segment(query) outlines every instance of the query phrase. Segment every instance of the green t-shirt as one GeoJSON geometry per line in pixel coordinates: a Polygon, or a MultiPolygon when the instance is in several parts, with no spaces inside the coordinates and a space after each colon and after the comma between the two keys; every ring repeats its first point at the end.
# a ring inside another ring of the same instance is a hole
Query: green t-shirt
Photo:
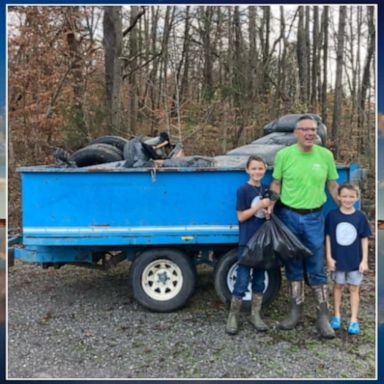
{"type": "Polygon", "coordinates": [[[336,180],[338,176],[333,155],[328,149],[314,144],[310,152],[301,152],[296,143],[279,151],[276,156],[274,164],[273,178],[282,182],[280,200],[286,205],[295,208],[310,209],[322,206],[326,200],[325,185],[328,180],[336,180]]]}

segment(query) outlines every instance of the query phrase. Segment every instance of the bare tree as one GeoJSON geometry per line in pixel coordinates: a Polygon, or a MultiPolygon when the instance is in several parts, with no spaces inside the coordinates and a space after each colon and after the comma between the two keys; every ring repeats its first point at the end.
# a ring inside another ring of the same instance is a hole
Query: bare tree
{"type": "Polygon", "coordinates": [[[317,111],[317,106],[318,96],[320,92],[318,91],[320,82],[320,65],[319,42],[320,38],[319,27],[319,7],[314,5],[313,22],[313,29],[312,33],[313,35],[312,39],[313,43],[312,48],[312,69],[311,78],[312,76],[311,85],[311,111],[317,111]]]}
{"type": "Polygon", "coordinates": [[[248,28],[249,50],[249,73],[248,92],[250,96],[251,100],[255,101],[255,97],[257,93],[257,81],[258,59],[257,45],[256,22],[256,6],[253,5],[248,7],[249,23],[248,28]]]}
{"type": "Polygon", "coordinates": [[[367,96],[368,90],[370,86],[371,68],[372,63],[375,52],[375,41],[376,37],[375,32],[374,9],[371,5],[370,7],[367,7],[368,33],[368,47],[363,73],[360,92],[359,93],[359,104],[360,110],[358,122],[359,127],[363,128],[366,121],[366,117],[365,115],[367,96]]]}
{"type": "MultiPolygon", "coordinates": [[[[370,85],[370,81],[372,68],[371,68],[373,59],[375,52],[375,43],[376,39],[375,28],[374,11],[374,7],[371,6],[367,7],[368,33],[368,47],[367,54],[364,66],[363,75],[361,84],[361,88],[359,94],[359,104],[360,110],[358,116],[358,126],[359,130],[363,130],[366,125],[368,120],[366,114],[366,104],[369,100],[368,93],[369,89],[371,89],[370,85]]],[[[367,148],[369,148],[369,141],[359,140],[359,147],[360,151],[364,151],[367,148]]],[[[368,140],[371,138],[368,135],[368,140]]]]}
{"type": "Polygon", "coordinates": [[[297,42],[297,56],[298,70],[300,89],[300,100],[303,105],[306,105],[307,100],[308,80],[308,54],[306,40],[305,18],[304,15],[304,7],[299,5],[299,17],[298,21],[297,42]]]}
{"type": "Polygon", "coordinates": [[[210,6],[206,6],[204,7],[200,7],[200,16],[201,20],[199,29],[200,35],[202,41],[203,49],[204,62],[203,67],[203,99],[207,100],[211,100],[213,96],[214,91],[213,80],[213,54],[212,56],[213,49],[211,41],[213,26],[214,7],[210,6]]]}
{"type": "Polygon", "coordinates": [[[339,24],[337,36],[336,68],[335,95],[334,107],[333,112],[333,119],[332,132],[331,136],[336,150],[337,152],[338,145],[337,141],[339,129],[342,119],[342,108],[343,84],[343,74],[344,54],[345,36],[346,14],[347,8],[344,6],[339,6],[339,24]]]}
{"type": "Polygon", "coordinates": [[[84,138],[89,139],[91,138],[91,134],[87,126],[85,117],[84,106],[85,80],[83,75],[84,71],[83,69],[84,65],[84,57],[81,46],[81,42],[82,38],[80,32],[80,26],[81,20],[78,6],[72,6],[64,8],[65,25],[64,24],[69,52],[71,71],[73,78],[72,86],[73,88],[73,107],[72,112],[76,117],[76,121],[77,123],[75,128],[81,132],[84,138]]]}
{"type": "Polygon", "coordinates": [[[103,42],[104,50],[105,72],[106,92],[106,99],[110,114],[109,124],[110,124],[112,132],[119,132],[120,128],[121,115],[120,102],[120,92],[122,81],[122,66],[120,58],[122,46],[122,27],[121,6],[105,6],[104,9],[103,30],[104,34],[103,42]]]}
{"type": "Polygon", "coordinates": [[[328,59],[328,39],[329,17],[329,7],[325,5],[322,14],[321,28],[323,57],[322,64],[322,73],[323,77],[322,80],[321,103],[321,113],[323,121],[327,126],[328,117],[327,107],[328,109],[327,97],[328,71],[327,67],[328,59]]]}
{"type": "Polygon", "coordinates": [[[262,19],[260,31],[261,48],[262,60],[262,69],[260,74],[261,78],[260,87],[259,92],[263,95],[263,99],[266,100],[268,97],[270,86],[268,74],[269,68],[268,69],[270,50],[270,32],[271,14],[271,10],[269,6],[263,6],[262,9],[263,18],[262,19]]]}

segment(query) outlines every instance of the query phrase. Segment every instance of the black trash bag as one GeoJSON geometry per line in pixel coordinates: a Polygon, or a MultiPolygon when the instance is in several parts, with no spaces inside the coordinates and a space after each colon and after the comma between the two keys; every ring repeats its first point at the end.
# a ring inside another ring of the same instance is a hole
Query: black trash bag
{"type": "Polygon", "coordinates": [[[169,159],[164,160],[160,167],[167,168],[183,168],[187,167],[194,168],[211,168],[215,166],[215,162],[213,158],[204,156],[195,156],[186,156],[169,159]]]}
{"type": "MultiPolygon", "coordinates": [[[[304,114],[288,114],[274,120],[263,127],[264,134],[268,134],[274,132],[293,132],[294,129],[298,120],[304,114]]],[[[318,124],[322,124],[320,116],[316,114],[310,113],[304,113],[310,116],[317,121],[318,124]]]]}
{"type": "Polygon", "coordinates": [[[228,169],[226,168],[235,169],[239,169],[243,170],[246,166],[246,161],[247,163],[248,158],[247,156],[239,155],[221,155],[219,156],[215,156],[214,159],[215,163],[215,167],[219,169],[228,169]]]}
{"type": "Polygon", "coordinates": [[[160,132],[159,136],[148,138],[142,141],[145,143],[151,146],[156,146],[166,141],[168,141],[169,143],[170,139],[169,136],[167,132],[160,132]]]}
{"type": "Polygon", "coordinates": [[[134,166],[133,165],[137,162],[145,162],[149,160],[150,158],[147,153],[143,147],[143,143],[137,138],[132,138],[134,139],[131,139],[125,144],[123,153],[124,155],[124,159],[126,160],[125,167],[129,168],[134,166]]]}
{"type": "Polygon", "coordinates": [[[150,158],[155,160],[160,159],[164,159],[168,158],[171,151],[174,146],[171,144],[169,136],[167,132],[161,132],[158,137],[151,138],[143,141],[143,147],[146,152],[150,158]]]}
{"type": "Polygon", "coordinates": [[[285,145],[268,145],[262,144],[253,143],[235,148],[225,153],[228,156],[246,156],[248,157],[252,155],[256,155],[261,156],[265,160],[268,165],[273,165],[274,161],[276,155],[279,150],[285,147],[285,145]]]}
{"type": "MultiPolygon", "coordinates": [[[[266,135],[275,132],[293,132],[295,128],[296,124],[298,120],[303,114],[287,114],[265,125],[263,128],[264,135],[266,135]]],[[[327,131],[327,127],[323,124],[320,116],[316,114],[310,113],[305,113],[305,115],[309,115],[317,121],[318,128],[317,133],[322,145],[326,145],[327,131]]]]}
{"type": "Polygon", "coordinates": [[[277,254],[274,250],[274,241],[273,239],[274,233],[272,220],[267,220],[252,237],[247,244],[239,259],[239,264],[240,264],[261,269],[268,269],[277,268],[282,266],[277,254]]]}
{"type": "Polygon", "coordinates": [[[149,159],[157,160],[159,159],[163,159],[164,157],[163,155],[158,153],[152,146],[142,142],[142,147],[144,152],[149,159]]]}
{"type": "Polygon", "coordinates": [[[239,263],[245,265],[262,269],[267,269],[279,267],[284,262],[297,258],[304,258],[313,254],[312,252],[300,242],[300,241],[276,215],[272,214],[271,219],[266,221],[249,241],[243,252],[240,256],[239,263]]]}
{"type": "Polygon", "coordinates": [[[58,147],[55,147],[53,154],[57,166],[65,168],[72,168],[77,167],[76,161],[70,160],[70,156],[69,152],[68,152],[62,148],[58,147]]]}
{"type": "Polygon", "coordinates": [[[297,143],[297,139],[293,133],[294,132],[272,132],[255,140],[251,142],[251,144],[274,145],[284,145],[286,146],[297,143]]]}

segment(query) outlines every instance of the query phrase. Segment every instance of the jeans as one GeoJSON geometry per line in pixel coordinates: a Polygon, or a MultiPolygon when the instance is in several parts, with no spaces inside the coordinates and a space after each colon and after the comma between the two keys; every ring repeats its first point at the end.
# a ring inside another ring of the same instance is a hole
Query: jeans
{"type": "Polygon", "coordinates": [[[307,257],[303,260],[297,259],[285,263],[286,276],[289,281],[299,281],[304,279],[304,271],[306,272],[310,286],[317,285],[327,284],[327,276],[325,272],[324,253],[324,217],[322,211],[301,215],[286,208],[282,208],[279,215],[281,219],[287,226],[299,239],[306,247],[312,251],[313,255],[307,257]]]}
{"type": "MultiPolygon", "coordinates": [[[[265,271],[263,270],[253,268],[248,266],[242,265],[238,265],[236,280],[232,294],[237,297],[242,297],[244,296],[249,284],[251,271],[252,269],[252,293],[263,294],[265,286],[264,282],[265,276],[265,271]]],[[[240,256],[245,247],[240,245],[238,254],[240,258],[240,256]]]]}

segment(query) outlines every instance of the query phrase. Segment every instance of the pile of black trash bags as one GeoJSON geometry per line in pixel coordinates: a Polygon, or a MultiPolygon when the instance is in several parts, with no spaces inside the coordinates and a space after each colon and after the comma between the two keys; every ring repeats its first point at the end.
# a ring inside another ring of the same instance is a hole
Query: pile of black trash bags
{"type": "MultiPolygon", "coordinates": [[[[84,167],[107,163],[118,162],[116,166],[128,168],[166,167],[171,168],[185,167],[204,168],[241,168],[245,166],[247,159],[250,155],[258,155],[264,158],[268,165],[273,165],[276,153],[282,148],[296,142],[293,131],[300,114],[289,114],[276,119],[264,126],[263,131],[263,136],[246,145],[230,150],[224,155],[212,157],[202,156],[184,156],[183,149],[181,143],[172,144],[167,133],[162,131],[157,137],[133,137],[128,139],[118,136],[102,136],[95,139],[86,146],[71,154],[60,148],[55,149],[54,155],[57,165],[63,167],[84,167]]],[[[326,139],[326,127],[318,115],[310,114],[318,121],[318,132],[317,143],[324,146],[326,139]]]]}

